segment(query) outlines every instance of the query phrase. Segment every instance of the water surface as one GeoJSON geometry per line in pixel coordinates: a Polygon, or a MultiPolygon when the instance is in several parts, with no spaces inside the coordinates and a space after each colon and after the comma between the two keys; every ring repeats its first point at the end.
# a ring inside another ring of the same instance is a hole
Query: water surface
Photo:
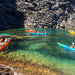
{"type": "MultiPolygon", "coordinates": [[[[36,37],[34,40],[34,38],[30,38],[21,40],[11,41],[10,45],[11,44],[12,44],[11,47],[10,49],[9,47],[9,51],[6,55],[5,53],[5,58],[6,56],[9,60],[9,57],[11,60],[11,57],[13,61],[19,61],[23,63],[26,63],[24,62],[28,61],[32,64],[36,64],[43,65],[50,67],[53,69],[58,70],[56,71],[61,71],[63,75],[74,75],[75,73],[75,52],[69,51],[64,48],[59,47],[57,44],[57,42],[71,46],[71,45],[74,40],[75,43],[75,35],[71,35],[68,31],[70,29],[32,29],[40,32],[44,32],[47,31],[47,32],[52,34],[45,36],[33,36],[36,37]]],[[[1,33],[5,32],[3,33],[9,33],[14,35],[23,36],[31,36],[33,35],[29,35],[29,33],[25,32],[25,29],[23,28],[21,29],[14,29],[2,31],[1,32],[1,33]]]]}

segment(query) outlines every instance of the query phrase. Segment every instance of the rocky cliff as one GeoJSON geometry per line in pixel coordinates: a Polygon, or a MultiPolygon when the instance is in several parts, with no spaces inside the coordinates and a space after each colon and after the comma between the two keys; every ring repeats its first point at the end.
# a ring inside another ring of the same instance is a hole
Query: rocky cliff
{"type": "Polygon", "coordinates": [[[24,27],[24,19],[23,12],[17,11],[16,8],[17,8],[16,1],[14,0],[0,0],[0,30],[8,29],[13,28],[14,28],[24,27]]]}
{"type": "Polygon", "coordinates": [[[58,28],[73,28],[75,27],[74,22],[75,24],[75,7],[74,5],[75,1],[73,0],[0,0],[0,28],[4,29],[9,28],[24,27],[22,26],[29,27],[29,26],[32,27],[47,28],[53,28],[51,27],[58,28]]]}

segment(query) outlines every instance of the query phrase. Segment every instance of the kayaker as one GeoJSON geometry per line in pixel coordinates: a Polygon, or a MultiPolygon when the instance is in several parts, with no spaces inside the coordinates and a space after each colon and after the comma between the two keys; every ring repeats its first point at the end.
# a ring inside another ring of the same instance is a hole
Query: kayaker
{"type": "Polygon", "coordinates": [[[4,46],[4,42],[0,42],[0,47],[4,46]]]}
{"type": "Polygon", "coordinates": [[[74,33],[74,30],[70,30],[73,31],[74,33]]]}
{"type": "Polygon", "coordinates": [[[46,37],[46,33],[47,33],[45,30],[45,35],[46,37]]]}
{"type": "Polygon", "coordinates": [[[39,33],[39,31],[36,32],[39,33]]]}
{"type": "Polygon", "coordinates": [[[4,42],[0,42],[0,46],[3,46],[6,41],[7,43],[8,39],[9,38],[5,38],[4,42]]]}
{"type": "Polygon", "coordinates": [[[5,44],[2,42],[0,42],[0,46],[3,46],[5,44]]]}
{"type": "Polygon", "coordinates": [[[74,42],[72,42],[72,48],[74,48],[74,42]]]}
{"type": "Polygon", "coordinates": [[[3,40],[3,39],[2,37],[0,40],[0,44],[3,40]]]}
{"type": "Polygon", "coordinates": [[[45,30],[45,35],[47,33],[45,30]]]}
{"type": "Polygon", "coordinates": [[[39,35],[39,31],[37,31],[38,36],[37,34],[38,37],[39,35]]]}
{"type": "Polygon", "coordinates": [[[8,40],[8,38],[5,38],[4,42],[7,42],[8,40]]]}
{"type": "Polygon", "coordinates": [[[70,30],[72,29],[69,30],[74,32],[74,30],[70,30]]]}

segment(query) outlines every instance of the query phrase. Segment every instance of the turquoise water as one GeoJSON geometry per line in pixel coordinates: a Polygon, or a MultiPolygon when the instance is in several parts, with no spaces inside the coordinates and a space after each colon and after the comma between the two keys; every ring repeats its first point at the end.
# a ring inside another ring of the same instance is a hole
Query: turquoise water
{"type": "MultiPolygon", "coordinates": [[[[71,35],[68,31],[70,29],[32,29],[40,32],[44,32],[47,31],[47,32],[52,34],[45,36],[32,36],[35,37],[36,38],[29,38],[21,40],[11,41],[10,45],[11,43],[12,45],[10,49],[9,47],[9,53],[4,55],[6,57],[9,59],[9,58],[15,61],[22,61],[20,62],[25,63],[27,61],[28,61],[32,64],[36,64],[43,65],[50,67],[53,69],[56,69],[54,70],[62,72],[62,75],[74,75],[75,73],[75,52],[70,51],[63,49],[65,48],[58,47],[57,42],[71,46],[71,45],[74,40],[75,43],[75,35],[71,35]]],[[[20,36],[30,36],[32,35],[28,35],[30,34],[24,31],[26,30],[23,28],[21,29],[15,29],[3,31],[0,32],[3,32],[8,33],[20,36]]]]}

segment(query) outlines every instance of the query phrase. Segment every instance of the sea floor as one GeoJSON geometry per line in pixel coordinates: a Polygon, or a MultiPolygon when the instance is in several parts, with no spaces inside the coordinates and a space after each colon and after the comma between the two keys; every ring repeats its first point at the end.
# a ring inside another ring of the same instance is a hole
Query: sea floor
{"type": "MultiPolygon", "coordinates": [[[[61,72],[58,72],[50,68],[43,65],[43,66],[37,64],[33,64],[27,63],[23,64],[19,62],[11,62],[11,59],[9,62],[9,60],[5,60],[4,62],[4,60],[0,60],[0,65],[5,65],[5,69],[6,69],[8,65],[9,68],[12,68],[11,71],[13,74],[10,74],[8,75],[14,75],[14,74],[17,75],[62,75],[61,72]]],[[[2,74],[7,72],[5,71],[4,69],[2,74]]],[[[4,66],[1,66],[0,69],[4,68],[4,66]]],[[[1,74],[1,69],[0,72],[1,74]]],[[[2,58],[1,56],[0,58],[2,58]]]]}
{"type": "Polygon", "coordinates": [[[12,67],[14,69],[14,73],[15,72],[19,74],[30,75],[74,75],[74,71],[75,73],[74,69],[75,69],[74,65],[75,61],[73,61],[66,59],[62,59],[62,60],[57,57],[56,58],[51,56],[52,57],[48,56],[46,56],[39,54],[41,53],[35,52],[31,53],[28,51],[24,51],[24,52],[20,50],[19,51],[11,52],[12,53],[7,53],[7,54],[3,52],[0,53],[0,59],[1,57],[0,64],[4,64],[4,65],[12,67]]]}

